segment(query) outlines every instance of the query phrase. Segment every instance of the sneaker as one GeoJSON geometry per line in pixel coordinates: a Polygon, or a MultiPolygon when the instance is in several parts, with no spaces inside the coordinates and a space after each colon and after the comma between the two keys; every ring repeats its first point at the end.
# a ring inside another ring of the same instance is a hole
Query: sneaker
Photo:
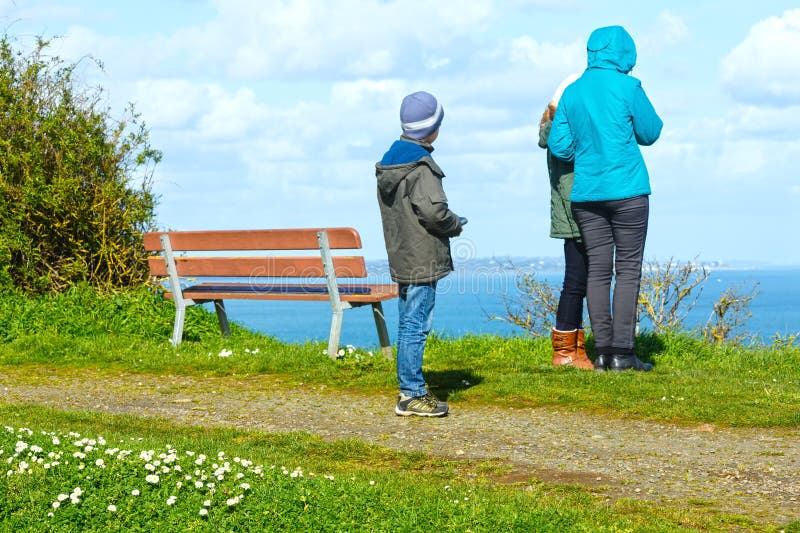
{"type": "Polygon", "coordinates": [[[397,404],[395,408],[395,413],[400,416],[409,416],[413,415],[431,417],[441,417],[447,415],[449,409],[447,403],[439,400],[429,391],[425,395],[414,397],[405,396],[401,393],[397,404]]]}

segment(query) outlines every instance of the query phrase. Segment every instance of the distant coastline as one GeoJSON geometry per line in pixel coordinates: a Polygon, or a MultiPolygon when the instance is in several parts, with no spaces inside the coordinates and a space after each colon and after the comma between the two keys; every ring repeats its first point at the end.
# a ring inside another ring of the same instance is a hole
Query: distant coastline
{"type": "MultiPolygon", "coordinates": [[[[563,257],[511,256],[493,257],[462,259],[454,258],[455,272],[467,274],[477,272],[485,273],[534,272],[550,273],[563,272],[564,266],[563,257]]],[[[762,261],[733,260],[729,261],[717,260],[684,260],[672,259],[682,264],[690,262],[709,271],[722,271],[796,270],[800,271],[800,265],[794,264],[781,264],[762,261]]],[[[384,258],[375,260],[367,260],[368,271],[372,274],[379,274],[388,273],[388,262],[384,258]]],[[[655,259],[662,266],[669,262],[669,258],[663,259],[655,259]]],[[[645,258],[645,268],[655,260],[645,258]]]]}

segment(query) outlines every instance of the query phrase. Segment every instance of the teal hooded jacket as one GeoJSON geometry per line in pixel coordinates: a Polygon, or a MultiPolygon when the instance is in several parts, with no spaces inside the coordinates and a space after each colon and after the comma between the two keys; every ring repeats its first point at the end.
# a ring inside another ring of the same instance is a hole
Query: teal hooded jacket
{"type": "Polygon", "coordinates": [[[617,26],[598,28],[590,36],[587,45],[588,65],[582,76],[566,88],[560,100],[548,139],[549,148],[556,158],[574,162],[575,176],[570,198],[574,202],[617,200],[650,194],[649,175],[638,145],[652,145],[659,137],[663,124],[645,93],[639,80],[628,75],[636,63],[636,51],[634,41],[624,28],[617,26]]]}

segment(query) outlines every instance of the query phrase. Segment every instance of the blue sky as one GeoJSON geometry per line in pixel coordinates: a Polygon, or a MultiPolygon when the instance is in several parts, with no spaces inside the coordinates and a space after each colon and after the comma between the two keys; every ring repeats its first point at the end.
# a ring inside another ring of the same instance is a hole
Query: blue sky
{"type": "Polygon", "coordinates": [[[435,93],[445,108],[445,118],[434,156],[447,175],[444,184],[452,210],[471,219],[464,234],[453,243],[458,257],[559,256],[562,242],[549,238],[549,192],[544,151],[536,147],[538,118],[562,78],[585,67],[585,42],[593,28],[622,24],[637,42],[638,62],[632,74],[639,78],[665,125],[660,141],[642,150],[652,178],[651,214],[646,257],[800,264],[798,243],[800,187],[800,10],[787,1],[753,2],[694,1],[646,2],[573,0],[359,1],[153,0],[140,1],[0,0],[0,23],[19,46],[28,46],[36,36],[54,39],[52,52],[69,61],[91,55],[103,62],[105,70],[81,69],[86,84],[103,86],[110,106],[121,116],[126,102],[133,102],[150,129],[154,146],[165,153],[155,175],[159,227],[177,229],[355,226],[361,233],[367,258],[385,258],[375,190],[374,164],[400,132],[398,110],[403,95],[420,89],[435,93]]]}

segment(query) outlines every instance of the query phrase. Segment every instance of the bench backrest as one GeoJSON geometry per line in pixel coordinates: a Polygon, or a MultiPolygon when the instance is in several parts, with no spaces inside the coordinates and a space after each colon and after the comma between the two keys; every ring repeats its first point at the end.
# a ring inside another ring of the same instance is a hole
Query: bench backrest
{"type": "MultiPolygon", "coordinates": [[[[309,229],[237,230],[155,232],[144,234],[144,248],[151,252],[164,252],[161,236],[168,235],[171,252],[235,251],[277,251],[316,250],[318,254],[311,256],[250,255],[244,256],[212,256],[174,255],[178,276],[209,277],[301,277],[306,278],[325,277],[325,271],[317,234],[324,229],[330,250],[360,249],[362,245],[358,232],[353,228],[313,228],[309,229]]],[[[332,256],[335,277],[348,278],[363,278],[368,276],[363,256],[332,256]]],[[[169,272],[163,257],[156,255],[147,258],[152,276],[168,276],[169,272]]]]}

